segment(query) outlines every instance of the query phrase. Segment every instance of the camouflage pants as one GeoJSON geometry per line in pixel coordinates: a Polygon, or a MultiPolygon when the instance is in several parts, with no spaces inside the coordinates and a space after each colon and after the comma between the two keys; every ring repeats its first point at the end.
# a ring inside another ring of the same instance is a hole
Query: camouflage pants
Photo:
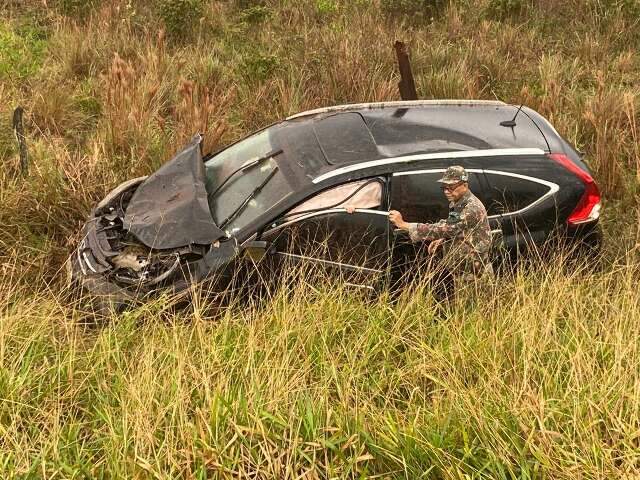
{"type": "Polygon", "coordinates": [[[456,300],[468,299],[474,301],[492,292],[495,281],[493,269],[490,262],[480,270],[475,269],[475,271],[457,270],[444,270],[432,278],[432,291],[437,301],[449,303],[456,300]]]}
{"type": "Polygon", "coordinates": [[[465,299],[473,301],[483,298],[491,293],[495,284],[495,277],[492,265],[487,262],[480,271],[472,272],[452,272],[456,299],[465,299]]]}

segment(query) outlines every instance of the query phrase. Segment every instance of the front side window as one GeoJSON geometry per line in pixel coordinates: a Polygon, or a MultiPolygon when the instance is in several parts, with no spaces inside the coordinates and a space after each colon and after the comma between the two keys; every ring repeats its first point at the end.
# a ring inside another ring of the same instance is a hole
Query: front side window
{"type": "Polygon", "coordinates": [[[205,162],[206,182],[209,205],[215,223],[230,237],[275,205],[290,192],[290,187],[277,163],[283,152],[279,151],[274,138],[274,128],[269,128],[235,144],[219,153],[205,162]]]}
{"type": "MultiPolygon", "coordinates": [[[[449,203],[442,190],[442,184],[437,181],[443,176],[444,168],[432,171],[403,172],[394,175],[392,180],[391,197],[391,208],[401,212],[406,221],[412,222],[431,223],[447,218],[449,210],[449,203]]],[[[469,189],[483,201],[483,193],[478,173],[467,170],[469,174],[469,189]]]]}
{"type": "Polygon", "coordinates": [[[318,194],[294,208],[287,214],[288,220],[307,213],[336,208],[344,208],[349,207],[357,209],[374,209],[380,207],[382,200],[382,182],[378,179],[369,179],[360,181],[353,182],[335,187],[318,194]]]}

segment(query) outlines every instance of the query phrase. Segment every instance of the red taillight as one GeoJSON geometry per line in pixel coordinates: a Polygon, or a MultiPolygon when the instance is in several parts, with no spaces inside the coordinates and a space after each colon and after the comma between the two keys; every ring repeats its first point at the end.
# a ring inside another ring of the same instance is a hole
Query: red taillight
{"type": "Polygon", "coordinates": [[[567,221],[568,225],[577,225],[597,220],[599,217],[601,205],[601,198],[599,190],[594,180],[589,173],[583,170],[571,161],[566,155],[558,153],[553,153],[548,156],[574,174],[585,184],[585,191],[567,221]]]}

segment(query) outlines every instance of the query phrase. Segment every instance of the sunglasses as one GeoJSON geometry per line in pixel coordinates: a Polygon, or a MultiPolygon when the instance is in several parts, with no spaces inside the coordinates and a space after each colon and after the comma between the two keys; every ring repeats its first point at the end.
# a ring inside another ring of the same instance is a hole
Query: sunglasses
{"type": "Polygon", "coordinates": [[[442,190],[445,191],[449,191],[449,192],[453,191],[461,185],[461,182],[451,185],[443,184],[442,186],[442,190]]]}

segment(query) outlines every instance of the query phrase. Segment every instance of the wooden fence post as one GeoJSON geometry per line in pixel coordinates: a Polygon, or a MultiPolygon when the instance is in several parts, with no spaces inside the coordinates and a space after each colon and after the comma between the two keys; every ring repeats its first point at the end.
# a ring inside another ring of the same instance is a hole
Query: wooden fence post
{"type": "Polygon", "coordinates": [[[19,106],[14,110],[13,117],[13,126],[14,134],[19,145],[20,167],[21,175],[26,176],[28,172],[28,155],[26,141],[24,133],[23,120],[24,109],[19,106]]]}
{"type": "Polygon", "coordinates": [[[418,98],[417,94],[406,45],[400,41],[395,41],[394,46],[398,61],[400,76],[401,78],[398,84],[400,95],[402,100],[417,100],[418,98]]]}

